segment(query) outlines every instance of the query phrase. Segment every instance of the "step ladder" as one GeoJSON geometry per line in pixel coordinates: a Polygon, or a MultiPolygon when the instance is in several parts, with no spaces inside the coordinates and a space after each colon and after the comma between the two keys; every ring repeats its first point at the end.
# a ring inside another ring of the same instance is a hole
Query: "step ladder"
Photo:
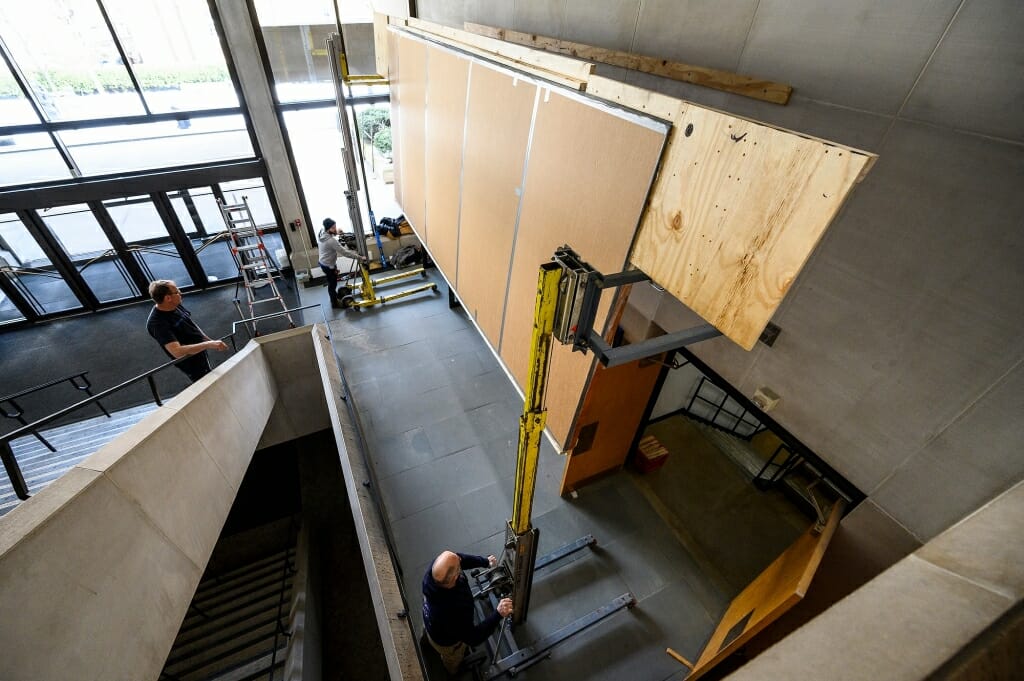
{"type": "MultiPolygon", "coordinates": [[[[280,270],[269,254],[262,237],[263,231],[255,225],[247,200],[244,195],[240,204],[225,204],[221,199],[217,200],[231,240],[230,249],[245,288],[250,320],[257,317],[255,306],[268,303],[280,305],[288,319],[291,329],[296,326],[279,291],[275,279],[280,276],[280,270]],[[256,290],[268,285],[271,295],[262,298],[257,297],[256,290]]],[[[245,319],[236,288],[235,306],[241,318],[245,319]]],[[[252,336],[259,336],[257,321],[251,321],[252,336]]]]}

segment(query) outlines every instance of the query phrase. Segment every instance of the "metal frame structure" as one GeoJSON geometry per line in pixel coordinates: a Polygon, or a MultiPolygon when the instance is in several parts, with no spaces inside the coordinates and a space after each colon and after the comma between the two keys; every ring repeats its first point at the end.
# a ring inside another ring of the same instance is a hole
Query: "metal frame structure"
{"type": "MultiPolygon", "coordinates": [[[[344,193],[358,253],[366,260],[368,256],[361,207],[359,203],[360,175],[358,168],[366,166],[357,158],[358,129],[353,139],[353,120],[350,116],[351,106],[344,90],[345,83],[342,68],[344,61],[343,43],[339,33],[332,33],[326,40],[326,46],[329,54],[338,107],[339,127],[342,134],[343,146],[342,152],[347,183],[344,193]]],[[[365,308],[402,298],[427,290],[438,291],[437,284],[432,282],[382,296],[377,294],[374,287],[418,276],[426,277],[425,268],[420,267],[384,277],[373,279],[365,262],[359,264],[360,285],[355,286],[352,293],[342,295],[340,299],[344,308],[365,308]]],[[[384,260],[383,251],[377,230],[373,229],[382,261],[384,260]]],[[[372,209],[367,191],[367,209],[372,222],[372,209]]]]}
{"type": "Polygon", "coordinates": [[[524,406],[519,425],[519,436],[512,516],[507,525],[504,548],[496,565],[473,576],[477,597],[477,616],[486,617],[487,605],[493,610],[502,596],[513,600],[513,614],[489,640],[490,664],[480,675],[483,679],[492,679],[507,673],[513,676],[543,659],[550,649],[572,636],[635,604],[635,597],[628,592],[526,647],[519,647],[510,628],[525,621],[528,615],[534,573],[539,568],[596,544],[595,537],[588,535],[537,559],[539,529],[532,526],[531,517],[541,441],[546,423],[546,391],[553,339],[584,353],[591,351],[605,365],[614,366],[659,354],[692,343],[719,335],[718,331],[707,325],[620,348],[612,348],[593,327],[602,290],[647,279],[646,275],[638,270],[604,276],[584,261],[567,245],[556,250],[551,262],[540,265],[534,314],[528,377],[524,392],[524,406]]]}

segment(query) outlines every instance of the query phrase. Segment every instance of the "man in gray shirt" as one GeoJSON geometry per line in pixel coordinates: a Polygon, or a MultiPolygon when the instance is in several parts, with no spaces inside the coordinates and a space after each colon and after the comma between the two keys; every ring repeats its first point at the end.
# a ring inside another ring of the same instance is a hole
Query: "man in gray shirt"
{"type": "Polygon", "coordinates": [[[337,260],[340,255],[364,263],[368,260],[356,252],[344,246],[338,239],[338,228],[336,222],[328,217],[323,220],[323,227],[318,236],[318,257],[319,265],[324,273],[327,280],[328,293],[332,308],[338,308],[343,307],[337,296],[337,287],[338,277],[337,260]]]}

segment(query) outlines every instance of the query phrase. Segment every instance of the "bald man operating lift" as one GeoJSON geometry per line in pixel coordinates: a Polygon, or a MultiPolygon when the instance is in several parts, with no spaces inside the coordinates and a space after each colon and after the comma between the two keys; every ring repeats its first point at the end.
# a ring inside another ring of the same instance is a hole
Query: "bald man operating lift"
{"type": "Polygon", "coordinates": [[[462,570],[477,568],[493,567],[497,562],[494,555],[487,557],[444,551],[435,560],[423,577],[422,588],[424,598],[423,617],[428,640],[441,656],[448,673],[456,673],[470,646],[475,646],[482,642],[494,631],[501,619],[512,614],[512,601],[508,598],[501,599],[496,611],[479,624],[473,622],[473,599],[469,583],[462,570]]]}

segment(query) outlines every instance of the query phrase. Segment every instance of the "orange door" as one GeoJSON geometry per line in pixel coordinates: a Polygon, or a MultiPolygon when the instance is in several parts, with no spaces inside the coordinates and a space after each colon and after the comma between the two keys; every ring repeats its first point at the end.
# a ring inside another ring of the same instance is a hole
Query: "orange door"
{"type": "Polygon", "coordinates": [[[788,548],[732,601],[686,680],[692,681],[700,677],[792,607],[804,597],[839,522],[844,505],[841,500],[834,504],[823,527],[812,526],[788,548]]]}
{"type": "Polygon", "coordinates": [[[580,487],[590,480],[606,472],[617,469],[624,464],[655,386],[662,367],[660,356],[652,359],[640,360],[610,368],[597,365],[578,420],[565,468],[560,492],[564,495],[580,487]]]}

